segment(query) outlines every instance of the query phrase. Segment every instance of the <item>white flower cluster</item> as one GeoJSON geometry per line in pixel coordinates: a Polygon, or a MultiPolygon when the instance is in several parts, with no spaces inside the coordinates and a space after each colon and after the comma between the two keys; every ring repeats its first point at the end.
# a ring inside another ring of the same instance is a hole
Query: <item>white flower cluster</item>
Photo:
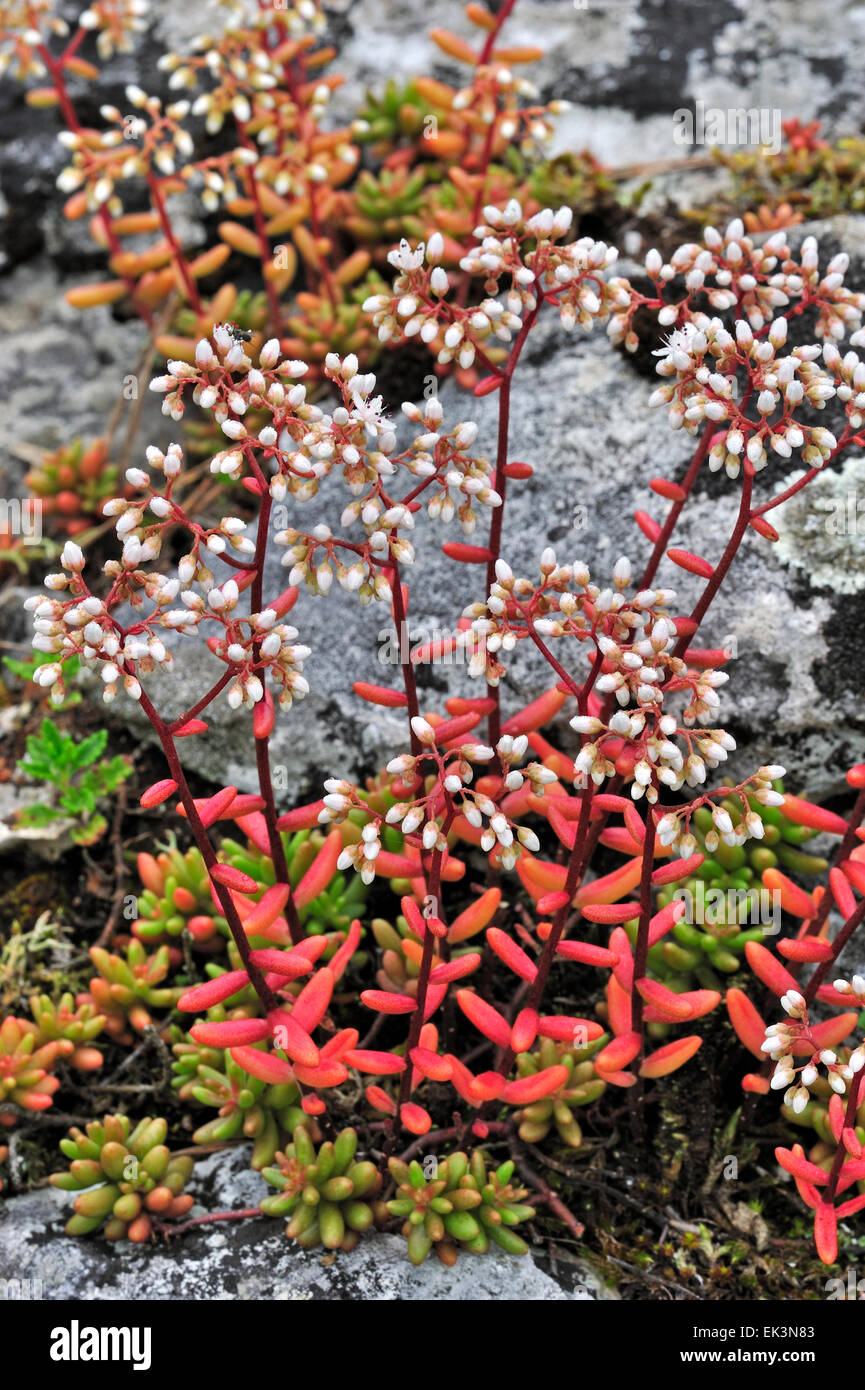
{"type": "Polygon", "coordinates": [[[775,318],[766,337],[756,338],[747,320],[737,319],[730,333],[719,318],[698,313],[673,332],[654,354],[661,358],[656,372],[674,379],[655,389],[649,399],[649,406],[667,405],[670,426],[696,434],[706,420],[731,421],[731,427],[711,446],[709,466],[715,471],[723,465],[732,478],[739,473],[743,451],[757,472],[768,464],[767,448],[783,459],[790,458],[794,449],[800,450],[807,466],[823,466],[838,442],[829,430],[798,422],[795,412],[803,403],[820,411],[837,392],[830,375],[815,363],[822,353],[819,345],[795,347],[789,354],[781,355],[787,336],[787,319],[775,318]],[[746,367],[757,420],[748,419],[737,399],[737,369],[746,367]]]}
{"type": "Polygon", "coordinates": [[[473,232],[480,244],[459,262],[461,269],[474,276],[484,276],[486,298],[473,309],[462,309],[444,299],[450,286],[447,272],[439,265],[445,246],[439,232],[413,250],[405,240],[387,255],[390,264],[400,272],[395,281],[393,295],[377,294],[364,301],[364,310],[371,313],[382,343],[417,336],[436,347],[438,363],[470,368],[478,358],[486,364],[502,356],[500,344],[509,344],[522,325],[524,315],[545,300],[557,307],[564,327],[573,328],[577,323],[588,329],[617,310],[620,314],[632,305],[632,291],[626,280],[605,280],[605,272],[618,256],[616,249],[586,237],[563,245],[557,243],[570,229],[573,214],[570,208],[546,209],[525,220],[521,205],[512,198],[502,210],[490,205],[483,209],[484,222],[473,232]],[[510,283],[499,299],[502,276],[510,283]]]}
{"type": "MultiPolygon", "coordinates": [[[[805,998],[792,988],[779,1001],[791,1020],[768,1026],[762,1048],[776,1063],[770,1083],[772,1089],[785,1091],[784,1102],[797,1114],[802,1113],[810,1099],[810,1088],[818,1078],[820,1063],[825,1068],[829,1085],[836,1094],[844,1095],[851,1080],[865,1065],[865,1043],[861,1043],[851,1054],[847,1062],[841,1062],[834,1051],[813,1045],[813,1053],[807,1063],[797,1066],[794,1060],[794,1047],[803,1044],[813,1044],[805,998]]],[[[860,1004],[865,1002],[865,978],[854,975],[852,983],[842,979],[835,982],[835,987],[839,992],[852,994],[860,1004]]]]}
{"type": "Polygon", "coordinates": [[[814,236],[805,238],[796,256],[789,248],[786,230],[777,231],[759,245],[746,235],[741,219],[732,220],[723,233],[710,226],[705,229],[702,244],[690,243],[680,246],[666,264],[655,249],[646,256],[645,269],[659,287],[683,277],[686,293],[679,302],[668,302],[658,315],[661,326],[675,326],[692,293],[703,292],[712,308],[721,312],[738,305],[753,331],[758,334],[789,303],[804,299],[819,310],[814,332],[818,338],[841,339],[851,327],[858,326],[865,308],[865,296],[847,289],[843,282],[850,260],[843,252],[832,259],[824,275],[819,272],[819,246],[814,236]]]}
{"type": "Polygon", "coordinates": [[[714,441],[709,456],[709,467],[737,477],[744,455],[756,471],[766,466],[771,453],[787,460],[798,449],[807,467],[822,467],[837,446],[834,434],[801,418],[802,409],[821,410],[837,393],[845,402],[851,427],[857,430],[865,419],[864,372],[856,373],[860,361],[854,352],[842,359],[834,343],[851,331],[853,347],[865,344],[865,333],[860,327],[865,307],[865,296],[843,285],[850,258],[840,252],[821,273],[817,240],[806,236],[797,254],[791,252],[785,231],[778,231],[758,245],[745,235],[742,222],[735,218],[723,232],[707,227],[702,243],[681,245],[666,264],[655,249],[646,255],[645,268],[657,288],[657,300],[635,295],[618,325],[630,349],[638,345],[631,321],[638,303],[651,304],[662,327],[672,330],[659,350],[657,372],[668,380],[651,394],[650,405],[667,407],[671,426],[696,434],[708,421],[728,422],[726,430],[714,441]],[[814,342],[786,350],[788,319],[806,310],[815,312],[814,342]],[[715,316],[705,313],[694,298],[706,299],[715,316]],[[718,316],[735,308],[734,322],[718,316]]]}
{"type": "Polygon", "coordinates": [[[478,519],[473,502],[492,508],[501,506],[501,497],[492,485],[494,467],[488,459],[471,453],[479,429],[474,421],[458,423],[448,434],[440,431],[444,411],[436,398],[429,398],[422,409],[409,402],[403,403],[402,411],[411,422],[425,426],[423,432],[415,438],[406,462],[407,470],[418,478],[431,478],[437,474],[440,486],[429,494],[427,508],[430,519],[440,519],[447,524],[457,515],[464,534],[473,535],[478,519]]]}
{"type": "MultiPolygon", "coordinates": [[[[35,650],[57,655],[58,661],[47,663],[38,668],[34,677],[41,686],[49,688],[52,702],[61,703],[65,695],[62,662],[73,654],[86,662],[100,663],[106,703],[114,699],[121,683],[127,696],[137,700],[142,694],[137,672],[151,672],[157,666],[171,668],[172,655],[158,636],[150,631],[147,624],[136,624],[134,629],[125,631],[113,620],[105,602],[89,592],[81,576],[85,556],[78,545],[68,540],[61,554],[61,563],[65,572],[49,574],[44,581],[46,588],[55,593],[71,591],[70,599],[30,597],[24,607],[33,613],[34,633],[32,644],[35,650]]],[[[156,615],[176,597],[180,582],[159,574],[147,575],[128,572],[131,580],[137,580],[153,603],[156,615]]],[[[117,562],[109,562],[104,569],[116,579],[117,562]]]]}
{"type": "MultiPolygon", "coordinates": [[[[517,769],[528,748],[527,736],[503,736],[494,748],[482,744],[467,742],[454,749],[434,753],[435,727],[419,715],[411,719],[412,731],[429,753],[399,755],[388,763],[387,772],[398,779],[403,788],[417,781],[427,762],[434,764],[437,777],[432,790],[414,799],[396,801],[383,818],[388,825],[399,825],[404,836],[417,836],[424,851],[446,853],[447,841],[443,825],[446,816],[463,815],[470,825],[482,831],[480,846],[487,853],[498,847],[499,861],[504,869],[513,869],[522,845],[534,853],[541,846],[532,829],[515,824],[492,798],[472,787],[474,764],[486,764],[496,756],[505,772],[504,785],[508,792],[518,790],[528,779],[535,794],[543,796],[545,785],[556,780],[554,773],[535,761],[517,769]]],[[[337,865],[341,869],[355,868],[367,884],[375,877],[375,862],[381,850],[381,817],[375,814],[363,828],[361,842],[344,848],[337,865]]],[[[342,779],[329,779],[325,784],[326,795],[318,819],[321,824],[341,823],[353,808],[370,814],[368,805],[358,796],[355,786],[342,779]]]]}
{"type": "Polygon", "coordinates": [[[174,443],[164,452],[152,446],[146,452],[147,462],[165,478],[164,490],[155,489],[148,473],[135,467],[127,470],[127,480],[143,492],[137,499],[115,498],[105,504],[106,515],[114,516],[117,535],[122,544],[121,558],[107,561],[102,570],[113,586],[107,602],[91,594],[82,576],[84,557],[80,547],[69,540],[60,555],[64,573],[48,575],[44,583],[51,592],[71,592],[72,598],[31,598],[24,605],[34,613],[34,649],[59,657],[39,668],[37,678],[58,704],[64,696],[62,661],[74,654],[85,662],[100,663],[106,703],[114,700],[121,686],[133,700],[141,697],[140,675],[160,666],[170,670],[174,658],[157,629],[193,636],[205,620],[221,625],[224,635],[209,642],[216,655],[234,670],[227,694],[230,707],[253,706],[264,698],[264,675],[268,671],[279,690],[278,701],[285,709],[310,689],[301,669],[310,649],[297,643],[297,629],[279,622],[276,609],[266,608],[245,618],[236,613],[241,589],[234,578],[218,586],[201,555],[202,546],[212,556],[224,555],[230,547],[249,558],[256,547],[242,534],[246,524],[238,517],[225,517],[209,532],[193,525],[171,499],[171,488],[182,467],[182,450],[174,443]],[[160,555],[162,529],[174,522],[187,525],[193,534],[193,549],[180,560],[175,578],[139,568],[160,555]],[[125,629],[112,617],[111,608],[124,600],[139,609],[147,598],[153,606],[151,613],[125,629]],[[145,526],[146,509],[157,519],[145,526]],[[171,607],[179,599],[183,607],[171,607]]]}
{"type": "MultiPolygon", "coordinates": [[[[742,806],[742,816],[735,826],[727,809],[721,805],[711,806],[710,799],[715,793],[709,793],[699,804],[709,805],[714,826],[704,837],[707,851],[712,854],[722,843],[730,847],[740,846],[750,839],[761,840],[764,836],[764,823],[758,813],[752,809],[744,793],[744,787],[763,806],[781,806],[784,801],[783,795],[774,789],[773,783],[785,775],[785,768],[780,765],[763,765],[738,788],[723,788],[717,793],[726,799],[738,796],[742,806]]],[[[671,848],[684,859],[698,851],[698,842],[689,829],[691,816],[697,805],[693,804],[679,811],[668,811],[658,823],[657,833],[660,844],[671,848]]],[[[705,772],[689,783],[694,785],[705,780],[705,772]]]]}
{"type": "Polygon", "coordinates": [[[179,160],[182,164],[193,156],[194,148],[192,137],[179,123],[189,114],[189,102],[183,101],[172,103],[163,110],[160,98],[148,94],[135,85],[129,85],[125,92],[127,103],[145,114],[134,117],[112,105],[103,105],[99,112],[110,127],[97,136],[99,149],[93,147],[93,132],[62,131],[58,136],[60,143],[72,153],[72,162],[62,170],[57,180],[57,186],[63,193],[72,193],[84,188],[91,211],[105,205],[113,215],[123,211],[114,186],[118,181],[149,174],[151,165],[159,175],[170,176],[176,172],[179,160]]]}

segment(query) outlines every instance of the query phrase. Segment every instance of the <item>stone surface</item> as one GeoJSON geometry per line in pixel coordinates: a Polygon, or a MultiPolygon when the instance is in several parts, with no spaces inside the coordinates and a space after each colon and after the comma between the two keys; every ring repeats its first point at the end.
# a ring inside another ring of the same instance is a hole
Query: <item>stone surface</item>
{"type": "MultiPolygon", "coordinates": [[[[725,645],[736,652],[722,696],[721,722],[741,744],[728,769],[745,777],[764,761],[779,761],[795,768],[797,785],[815,795],[839,789],[845,767],[865,754],[861,662],[834,660],[837,646],[861,641],[861,536],[827,538],[820,529],[827,517],[808,492],[778,510],[783,540],[776,548],[750,531],[701,632],[700,645],[725,645]]],[[[628,356],[611,348],[603,332],[568,335],[550,318],[533,333],[515,378],[510,457],[534,463],[536,475],[509,490],[502,552],[517,574],[536,575],[539,552],[550,543],[563,560],[585,558],[598,582],[607,583],[617,556],[628,553],[636,573],[651,549],[631,518],[638,507],[663,517],[663,506],[647,487],[653,475],[681,479],[694,446],[690,437],[670,431],[664,412],[646,409],[652,382],[628,356]]],[[[305,668],[312,689],[309,698],[279,719],[273,747],[287,801],[299,792],[317,794],[323,777],[368,771],[404,745],[404,721],[392,712],[361,704],[350,689],[354,679],[399,685],[398,668],[381,660],[394,655],[393,631],[384,605],[364,609],[336,588],[325,600],[303,593],[291,616],[312,653],[305,668]]],[[[411,632],[418,641],[451,629],[466,603],[483,597],[481,571],[444,560],[438,547],[457,532],[419,518],[415,533],[417,582],[409,568],[411,632]]],[[[725,477],[705,473],[681,518],[675,544],[716,560],[734,526],[740,488],[725,477]]],[[[184,751],[197,769],[252,787],[246,756],[247,721],[220,703],[213,707],[212,733],[184,751]]],[[[504,709],[510,714],[550,684],[548,672],[530,644],[521,644],[503,685],[504,709]]],[[[481,689],[459,664],[420,669],[421,707],[440,708],[447,693],[478,693],[481,689]]],[[[495,439],[496,398],[468,399],[449,382],[441,392],[446,422],[474,418],[484,442],[495,439]]],[[[836,225],[814,224],[828,255],[845,244],[856,258],[848,283],[865,283],[865,263],[861,258],[864,221],[844,218],[836,225]]],[[[172,716],[191,705],[201,689],[202,671],[180,640],[177,674],[162,682],[172,716]]],[[[307,529],[342,506],[343,483],[333,476],[315,501],[298,510],[298,524],[307,529]]],[[[664,560],[659,580],[676,588],[685,612],[700,592],[701,582],[664,560]]],[[[826,474],[819,491],[848,494],[862,474],[863,460],[855,455],[844,475],[826,474]]],[[[782,490],[791,476],[774,462],[757,480],[760,499],[782,490]]],[[[272,547],[264,592],[275,594],[286,584],[280,548],[272,547]]],[[[141,719],[118,705],[119,718],[141,719]]]]}
{"type": "MultiPolygon", "coordinates": [[[[333,1257],[321,1248],[307,1253],[284,1238],[282,1221],[264,1219],[214,1223],[182,1237],[169,1249],[109,1243],[99,1239],[70,1239],[61,1232],[70,1207],[69,1195],[45,1188],[0,1202],[0,1280],[28,1280],[45,1300],[81,1299],[91,1301],[137,1300],[400,1301],[449,1300],[578,1301],[617,1298],[585,1261],[566,1268],[561,1284],[539,1267],[530,1256],[515,1258],[491,1251],[481,1258],[462,1255],[451,1270],[432,1257],[417,1270],[406,1259],[404,1241],[393,1235],[378,1234],[362,1239],[355,1251],[333,1257]]],[[[209,1211],[254,1207],[269,1188],[249,1167],[246,1148],[200,1159],[188,1188],[204,1204],[193,1207],[190,1217],[209,1211]]]]}

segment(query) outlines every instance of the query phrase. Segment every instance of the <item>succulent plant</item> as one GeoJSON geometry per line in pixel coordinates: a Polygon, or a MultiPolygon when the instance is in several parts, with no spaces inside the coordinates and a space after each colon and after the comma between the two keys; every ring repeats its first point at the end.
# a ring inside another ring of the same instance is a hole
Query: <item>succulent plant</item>
{"type": "Polygon", "coordinates": [[[397,1187],[397,1196],[384,1204],[390,1215],[404,1218],[403,1234],[407,1237],[409,1260],[416,1265],[422,1264],[433,1247],[444,1264],[453,1265],[461,1248],[479,1254],[487,1251],[491,1241],[511,1255],[526,1254],[528,1247],[512,1228],[535,1215],[533,1207],[522,1204],[528,1190],[511,1184],[514,1162],[508,1161],[489,1172],[484,1155],[476,1150],[470,1157],[462,1151],[423,1166],[415,1159],[409,1164],[393,1157],[389,1162],[389,1171],[397,1187]]]}
{"type": "Polygon", "coordinates": [[[25,483],[34,496],[41,499],[43,515],[52,519],[56,527],[70,536],[83,532],[101,519],[104,501],[130,491],[121,479],[118,466],[108,462],[108,441],[100,437],[85,449],[81,438],[46,455],[42,461],[25,476],[25,483]]]}
{"type": "Polygon", "coordinates": [[[297,294],[287,317],[288,335],[283,344],[285,351],[301,356],[309,365],[310,371],[307,379],[313,381],[320,377],[327,354],[335,352],[342,356],[353,353],[366,362],[373,363],[380,353],[380,346],[368,317],[362,310],[362,304],[372,294],[381,292],[382,283],[378,276],[371,274],[355,285],[337,284],[339,296],[334,303],[327,295],[303,290],[297,294]]]}
{"type": "Polygon", "coordinates": [[[97,946],[90,948],[90,957],[100,974],[90,980],[89,990],[76,997],[78,1004],[95,1006],[105,1018],[105,1031],[117,1040],[127,1042],[131,1040],[130,1026],[138,1033],[153,1023],[149,1009],[171,1009],[182,991],[180,987],[160,987],[173,966],[170,947],[163,945],[149,956],[140,941],[134,940],[126,946],[125,957],[97,946]]]}
{"type": "MultiPolygon", "coordinates": [[[[747,801],[763,822],[763,837],[740,846],[719,845],[713,852],[706,849],[705,836],[712,828],[712,814],[705,806],[698,809],[693,815],[690,827],[705,858],[693,876],[659,891],[656,903],[662,908],[687,889],[701,922],[682,920],[675,924],[667,940],[650,948],[647,959],[651,970],[675,991],[692,989],[694,979],[704,988],[719,989],[719,974],[730,974],[741,968],[745,944],[764,939],[763,927],[746,925],[760,921],[761,875],[777,866],[805,876],[821,874],[828,867],[825,858],[808,854],[800,847],[817,832],[787,818],[780,807],[762,805],[752,795],[747,801]]],[[[730,797],[721,802],[736,826],[742,820],[742,807],[737,799],[730,797]]],[[[774,790],[783,794],[783,781],[773,782],[774,790]]],[[[636,930],[628,923],[629,936],[636,930]]]]}
{"type": "Polygon", "coordinates": [[[360,1234],[374,1223],[374,1210],[367,1199],[376,1197],[381,1185],[381,1177],[373,1162],[354,1162],[358,1133],[352,1128],[344,1128],[333,1142],[327,1141],[316,1148],[308,1128],[303,1124],[294,1129],[292,1142],[285,1151],[275,1154],[276,1166],[263,1169],[263,1175],[278,1192],[261,1200],[261,1209],[270,1216],[291,1216],[285,1234],[307,1249],[322,1244],[329,1249],[351,1250],[357,1243],[360,1234]]]}
{"type": "Polygon", "coordinates": [[[200,851],[194,846],[184,853],[172,841],[155,856],[142,852],[137,857],[138,875],[145,889],[138,897],[138,917],[132,926],[133,933],[140,941],[161,943],[166,937],[173,938],[187,930],[195,945],[205,948],[222,947],[222,936],[228,935],[228,926],[223,917],[215,911],[209,877],[200,851]]]}
{"type": "Polygon", "coordinates": [[[60,1039],[39,1044],[37,1028],[29,1021],[8,1016],[0,1025],[0,1124],[11,1125],[17,1121],[15,1115],[3,1106],[12,1104],[25,1110],[38,1111],[51,1107],[53,1096],[60,1084],[59,1080],[49,1073],[60,1057],[73,1052],[73,1044],[60,1039]]]}
{"type": "Polygon", "coordinates": [[[103,1030],[106,1024],[105,1016],[96,1012],[95,1006],[88,1003],[76,1003],[71,992],[65,992],[55,1004],[47,994],[35,995],[29,1000],[32,1015],[37,1029],[37,1046],[53,1041],[69,1043],[73,1046],[68,1058],[71,1065],[81,1070],[96,1070],[102,1065],[103,1058],[98,1049],[88,1046],[103,1030]]]}
{"type": "MultiPolygon", "coordinates": [[[[577,214],[615,205],[618,201],[616,182],[587,149],[580,152],[569,151],[539,162],[527,175],[527,183],[532,197],[542,206],[567,206],[577,214]]],[[[639,200],[639,193],[629,200],[632,205],[639,200]]]]}
{"type": "Polygon", "coordinates": [[[51,1174],[50,1183],[61,1190],[79,1192],[74,1202],[75,1214],[66,1224],[67,1235],[86,1236],[104,1226],[103,1233],[108,1240],[128,1239],[138,1243],[150,1238],[153,1217],[169,1221],[185,1214],[193,1204],[193,1198],[182,1190],[193,1168],[193,1159],[186,1155],[172,1156],[164,1142],[168,1129],[165,1119],[145,1117],[133,1128],[129,1117],[117,1113],[87,1124],[85,1131],[73,1127],[59,1145],[70,1164],[67,1170],[51,1174]]]}
{"type": "Polygon", "coordinates": [[[300,1105],[300,1091],[295,1083],[270,1085],[246,1072],[232,1057],[229,1050],[203,1047],[187,1036],[175,1043],[172,1086],[182,1101],[193,1100],[202,1105],[218,1109],[218,1116],[200,1126],[193,1134],[193,1141],[198,1144],[221,1142],[241,1135],[254,1141],[251,1165],[257,1171],[271,1166],[279,1149],[286,1144],[296,1127],[304,1124],[319,1138],[318,1127],[306,1117],[300,1105]]]}
{"type": "Polygon", "coordinates": [[[375,153],[379,154],[390,149],[406,138],[410,143],[419,142],[424,132],[425,121],[431,114],[438,124],[446,120],[447,103],[436,108],[430,105],[429,92],[422,95],[414,81],[403,84],[391,78],[381,92],[366,91],[366,104],[360,111],[351,133],[360,144],[372,144],[375,153]]]}
{"type": "MultiPolygon", "coordinates": [[[[366,888],[356,873],[349,878],[336,869],[335,861],[321,889],[308,899],[303,894],[297,903],[298,915],[305,932],[311,936],[331,931],[347,929],[354,918],[362,914],[366,896],[366,888]]],[[[272,860],[250,843],[243,845],[231,839],[224,839],[220,848],[220,859],[247,874],[260,884],[262,893],[277,881],[272,860]]],[[[321,831],[300,830],[291,835],[282,834],[292,889],[297,888],[307,871],[317,859],[325,843],[325,837],[321,831]]]]}
{"type": "Polygon", "coordinates": [[[419,215],[425,190],[430,174],[428,165],[412,169],[400,168],[392,169],[384,168],[377,175],[367,170],[361,172],[353,192],[357,211],[346,218],[346,225],[360,241],[381,243],[383,253],[393,240],[403,237],[419,240],[425,235],[425,222],[419,215]]]}
{"type": "Polygon", "coordinates": [[[571,1148],[579,1148],[582,1143],[582,1131],[574,1111],[599,1099],[606,1089],[606,1082],[596,1074],[591,1058],[609,1042],[609,1035],[605,1034],[579,1049],[550,1039],[542,1039],[537,1052],[520,1054],[515,1065],[520,1078],[533,1075],[551,1066],[565,1065],[570,1077],[553,1093],[518,1110],[514,1115],[519,1124],[519,1136],[524,1142],[539,1143],[555,1128],[560,1139],[571,1148]]]}

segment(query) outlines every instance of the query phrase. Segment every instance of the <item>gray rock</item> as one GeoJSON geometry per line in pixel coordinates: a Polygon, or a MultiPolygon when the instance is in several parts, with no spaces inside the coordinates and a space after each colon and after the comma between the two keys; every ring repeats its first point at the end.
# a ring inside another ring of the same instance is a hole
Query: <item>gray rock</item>
{"type": "MultiPolygon", "coordinates": [[[[70,1207],[69,1195],[45,1188],[0,1203],[0,1281],[25,1280],[31,1296],[53,1301],[74,1300],[96,1301],[135,1300],[401,1301],[446,1300],[578,1301],[617,1298],[585,1260],[570,1267],[564,1288],[527,1256],[516,1259],[492,1250],[482,1257],[462,1256],[451,1270],[432,1257],[416,1270],[407,1261],[404,1241],[394,1235],[376,1234],[363,1239],[352,1253],[334,1257],[321,1250],[306,1252],[284,1238],[282,1222],[272,1219],[245,1220],[206,1225],[180,1239],[169,1248],[112,1244],[99,1239],[71,1239],[61,1232],[70,1207]]],[[[200,1159],[189,1188],[206,1203],[192,1208],[191,1217],[210,1211],[255,1207],[268,1190],[260,1176],[247,1167],[248,1152],[242,1148],[200,1159]]]]}
{"type": "MultiPolygon", "coordinates": [[[[861,537],[835,537],[830,548],[812,526],[796,525],[790,503],[779,511],[782,542],[775,547],[750,531],[700,633],[699,645],[724,645],[736,652],[722,696],[721,722],[741,745],[728,770],[745,777],[766,760],[789,765],[798,788],[817,794],[839,789],[845,766],[865,755],[865,723],[861,708],[861,664],[835,660],[835,652],[861,632],[861,537]]],[[[533,462],[536,476],[509,489],[502,552],[517,574],[536,575],[540,550],[552,543],[562,560],[585,558],[598,582],[607,582],[617,556],[627,553],[637,574],[651,549],[631,518],[638,507],[663,517],[664,507],[647,488],[653,475],[682,478],[694,444],[689,437],[671,432],[664,413],[645,406],[652,383],[629,357],[611,348],[603,333],[567,335],[551,317],[533,333],[514,381],[510,457],[533,462]]],[[[312,653],[305,668],[312,694],[279,719],[272,750],[287,797],[317,790],[324,775],[350,776],[369,771],[406,744],[403,718],[359,702],[350,686],[357,679],[389,685],[400,683],[389,616],[382,604],[363,609],[336,588],[326,600],[303,594],[291,616],[312,653]]],[[[417,514],[415,567],[403,571],[411,592],[409,626],[418,641],[452,628],[466,603],[484,597],[482,571],[443,559],[439,546],[458,534],[417,514]]],[[[684,511],[674,543],[717,561],[735,522],[740,488],[725,477],[706,473],[684,511]]],[[[219,702],[212,708],[211,733],[181,750],[204,775],[252,786],[247,719],[219,702]]],[[[548,670],[530,644],[521,644],[503,685],[504,710],[511,713],[553,683],[548,670]]],[[[172,716],[189,707],[205,687],[196,649],[180,640],[176,674],[159,682],[172,716]]],[[[447,423],[473,418],[488,449],[495,437],[496,398],[470,399],[448,382],[441,393],[447,423]]],[[[419,669],[422,708],[441,708],[446,694],[480,692],[459,663],[419,669]]],[[[846,218],[812,228],[824,238],[826,256],[842,244],[856,257],[849,284],[865,284],[862,220],[846,218]]],[[[291,515],[306,530],[341,509],[342,482],[333,476],[315,500],[291,515]]],[[[677,589],[683,613],[695,602],[703,584],[664,560],[659,581],[677,589]]],[[[830,470],[820,482],[821,491],[848,493],[864,464],[855,455],[843,475],[830,470]]],[[[275,596],[287,582],[280,548],[271,548],[264,592],[275,596]]],[[[757,497],[767,498],[787,485],[788,477],[773,463],[757,480],[757,497]]],[[[817,506],[810,491],[794,502],[804,518],[817,506]]],[[[118,717],[140,721],[141,713],[116,705],[118,717]]],[[[562,738],[570,748],[574,737],[565,727],[562,738]]]]}

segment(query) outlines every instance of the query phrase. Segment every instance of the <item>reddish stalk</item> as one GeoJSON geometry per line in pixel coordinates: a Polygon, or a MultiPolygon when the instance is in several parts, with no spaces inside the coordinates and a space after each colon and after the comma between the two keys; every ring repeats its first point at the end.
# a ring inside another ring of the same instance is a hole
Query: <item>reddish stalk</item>
{"type": "MultiPolygon", "coordinates": [[[[285,915],[293,943],[297,946],[304,936],[291,887],[283,840],[278,827],[269,751],[270,732],[254,736],[259,791],[265,803],[264,811],[271,857],[274,867],[277,882],[288,886],[288,897],[285,907],[285,915]]],[[[251,612],[255,613],[263,611],[263,573],[272,503],[269,491],[263,485],[256,541],[256,548],[253,566],[255,573],[250,593],[251,612]]],[[[260,642],[253,643],[253,656],[256,663],[260,660],[260,642]]],[[[264,483],[263,476],[253,460],[253,466],[260,484],[264,483]]]]}
{"type": "MultiPolygon", "coordinates": [[[[580,815],[568,865],[566,880],[563,891],[567,896],[567,901],[556,911],[549,935],[544,943],[537,969],[537,973],[526,1001],[526,1008],[539,1010],[552,964],[570,912],[572,901],[579,887],[588,863],[587,849],[589,844],[588,833],[594,787],[594,783],[590,780],[586,791],[581,798],[580,815]]],[[[509,1047],[503,1054],[496,1068],[501,1075],[507,1076],[517,1055],[509,1047]]]]}
{"type": "Polygon", "coordinates": [[[164,200],[159,179],[151,172],[147,173],[147,182],[154,208],[157,213],[166,240],[171,248],[173,262],[188,301],[197,315],[203,315],[203,307],[196,285],[190,274],[183,250],[176,237],[164,200]]]}
{"type": "Polygon", "coordinates": [[[631,1029],[641,1035],[641,1047],[638,1057],[642,1057],[644,1047],[643,1000],[636,988],[636,982],[646,976],[649,928],[653,913],[652,894],[652,878],[656,829],[656,822],[653,808],[649,805],[645,822],[646,831],[643,850],[640,890],[640,909],[639,922],[634,952],[634,987],[631,998],[631,1029]]]}
{"type": "Polygon", "coordinates": [[[680,515],[686,504],[709,450],[710,440],[717,427],[716,422],[709,421],[706,425],[697,448],[692,458],[681,486],[686,495],[683,499],[675,501],[670,508],[660,534],[656,541],[640,582],[639,588],[646,588],[650,586],[668,546],[680,515]]]}
{"type": "Polygon", "coordinates": [[[812,975],[803,991],[803,996],[808,1006],[814,1000],[819,989],[836,963],[845,947],[865,917],[865,899],[862,899],[832,943],[833,953],[829,959],[821,963],[812,975]]]}
{"type": "MultiPolygon", "coordinates": [[[[418,1045],[423,1024],[427,993],[434,955],[436,937],[428,925],[423,940],[421,964],[417,984],[416,1000],[417,1005],[411,1016],[408,1038],[405,1051],[407,1066],[401,1076],[398,1100],[398,1110],[408,1101],[411,1093],[412,1068],[410,1054],[418,1045]]],[[[427,883],[428,895],[433,901],[434,915],[441,918],[439,907],[440,896],[442,853],[436,849],[432,856],[431,867],[427,883]]],[[[441,833],[446,837],[454,816],[454,810],[449,801],[441,833]]],[[[398,1115],[394,1119],[388,1146],[388,1157],[396,1138],[398,1115]]]]}
{"type": "Polygon", "coordinates": [[[185,810],[194,839],[210,875],[214,891],[219,901],[244,967],[266,1013],[271,1012],[278,1004],[278,999],[266,983],[260,970],[250,959],[250,946],[229,890],[212,878],[212,871],[218,862],[215,851],[197,809],[178,755],[173,736],[142,688],[139,703],[158,737],[168,764],[171,776],[178,786],[178,793],[185,810]]]}
{"type": "Polygon", "coordinates": [[[753,468],[746,462],[744,469],[742,492],[737,520],[722,556],[690,616],[690,621],[696,625],[693,631],[679,638],[673,654],[680,658],[690,645],[723,581],[739,548],[750,521],[750,507],[753,485],[753,468]]]}
{"type": "MultiPolygon", "coordinates": [[[[861,1071],[854,1073],[850,1086],[845,1114],[844,1127],[855,1130],[861,1085],[865,1072],[861,1071]]],[[[833,1205],[842,1168],[848,1155],[843,1144],[839,1142],[829,1174],[829,1178],[826,1191],[826,1201],[833,1205]]]]}
{"type": "Polygon", "coordinates": [[[411,752],[416,757],[421,751],[421,743],[411,725],[411,720],[420,714],[414,669],[410,654],[410,638],[400,572],[398,561],[392,558],[390,562],[393,617],[397,635],[400,667],[407,700],[411,752]]]}
{"type": "MultiPolygon", "coordinates": [[[[63,77],[63,64],[79,45],[86,31],[80,28],[59,61],[55,59],[45,44],[37,44],[37,51],[51,78],[67,128],[72,132],[81,135],[82,129],[63,77]]],[[[117,257],[122,254],[123,248],[113,226],[111,215],[105,206],[101,204],[97,214],[101,223],[112,254],[117,257]]],[[[136,282],[130,275],[121,272],[120,277],[123,281],[138,313],[148,327],[153,329],[155,321],[154,316],[149,306],[136,302],[136,282]]]]}

